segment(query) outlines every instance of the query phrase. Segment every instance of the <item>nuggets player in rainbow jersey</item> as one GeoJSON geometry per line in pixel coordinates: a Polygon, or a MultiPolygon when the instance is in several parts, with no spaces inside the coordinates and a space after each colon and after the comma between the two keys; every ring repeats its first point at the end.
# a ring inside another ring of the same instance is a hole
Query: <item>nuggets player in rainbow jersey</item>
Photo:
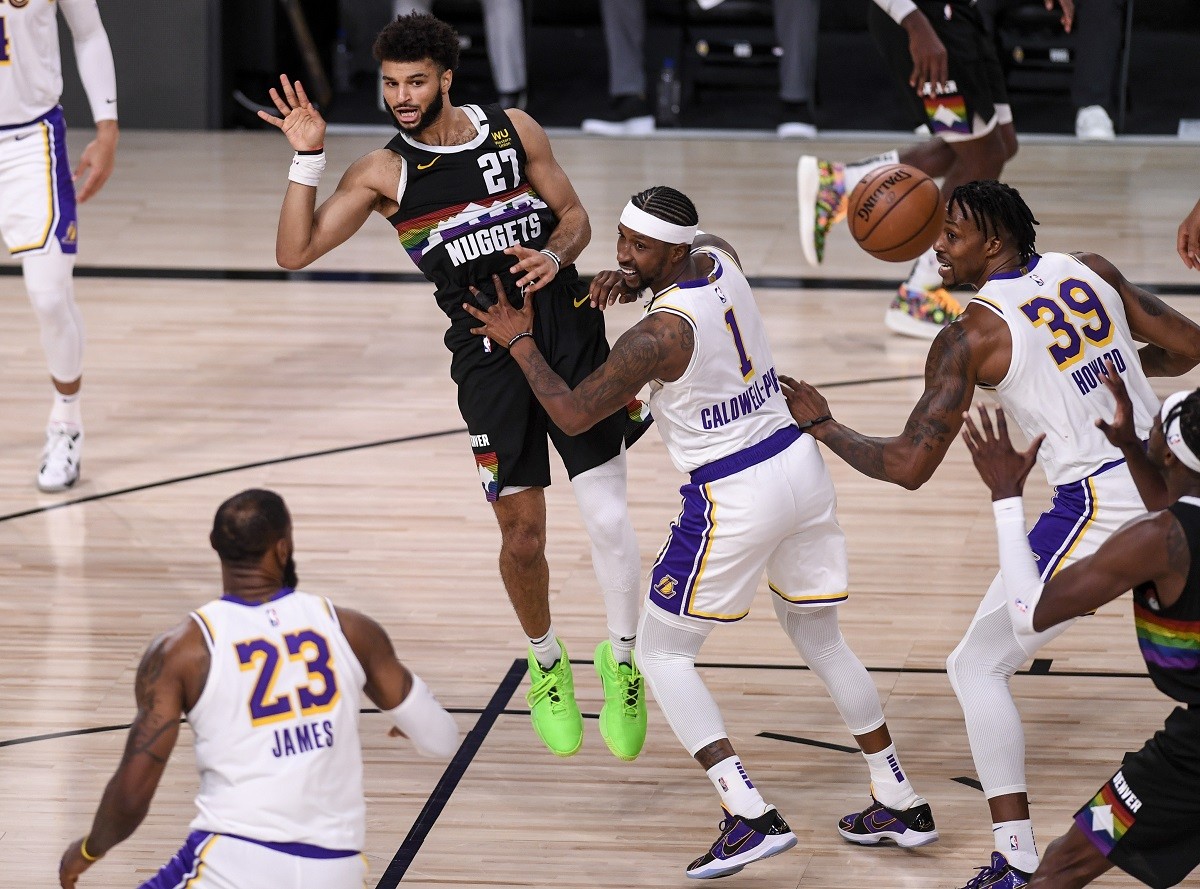
{"type": "Polygon", "coordinates": [[[996,429],[982,407],[977,428],[972,418],[963,432],[976,466],[992,494],[1006,596],[1014,627],[1019,636],[1036,635],[1058,622],[1084,615],[1133,589],[1135,634],[1154,686],[1178,703],[1162,727],[1139,751],[1126,754],[1120,768],[1076,814],[1068,833],[1051,843],[1028,885],[1036,889],[1086,886],[1115,865],[1154,889],[1179,885],[1200,863],[1200,390],[1178,392],[1168,397],[1155,416],[1147,448],[1135,426],[1133,406],[1114,367],[1104,381],[1118,401],[1113,423],[1099,422],[1109,441],[1123,452],[1149,512],[1118,530],[1093,553],[1043,582],[1026,542],[1022,489],[1042,439],[1021,455],[1011,446],[1002,410],[997,412],[996,429]]]}
{"type": "MultiPolygon", "coordinates": [[[[540,294],[542,309],[535,335],[557,369],[573,383],[583,379],[609,355],[603,317],[572,264],[591,237],[588,217],[541,127],[523,110],[452,105],[448,95],[458,57],[458,38],[452,28],[432,16],[416,13],[398,18],[381,31],[374,48],[382,70],[383,94],[399,132],[385,148],[367,154],[349,167],[331,197],[316,207],[316,186],[324,163],[325,123],[299,86],[281,78],[282,90],[270,92],[282,118],[260,112],[261,118],[282,130],[296,151],[278,227],[277,260],[286,268],[302,268],[352,236],[375,211],[395,227],[402,247],[435,288],[436,301],[450,321],[444,342],[452,354],[450,368],[485,496],[493,509],[501,531],[500,575],[529,643],[531,722],[542,741],[555,756],[573,756],[583,742],[583,720],[575,699],[570,661],[550,619],[544,488],[550,484],[548,437],[564,461],[592,546],[592,560],[608,615],[608,638],[595,647],[595,665],[605,692],[600,732],[613,755],[631,761],[641,751],[646,729],[643,683],[633,656],[638,611],[639,553],[626,502],[625,428],[641,405],[622,406],[585,435],[571,437],[547,418],[506,349],[471,335],[472,318],[461,308],[464,301],[494,302],[494,274],[514,293],[540,294]]],[[[631,440],[646,424],[630,425],[631,440]]]]}
{"type": "Polygon", "coordinates": [[[458,728],[421,679],[399,663],[385,631],[371,618],[296,589],[291,520],[283,500],[272,491],[249,489],[227,500],[217,511],[209,541],[220,557],[224,595],[191,612],[185,620],[150,644],[138,668],[135,687],[138,708],[119,767],[106,788],[89,834],[69,845],[60,863],[60,885],[70,889],[88,867],[133,833],[146,815],[185,715],[193,733],[200,781],[192,830],[181,850],[141,889],[361,889],[365,884],[365,813],[358,720],[364,694],[395,723],[391,735],[405,734],[422,754],[447,758],[458,748],[458,728]]]}
{"type": "MultiPolygon", "coordinates": [[[[1027,538],[1046,578],[1094,551],[1114,531],[1146,510],[1123,455],[1094,424],[1094,417],[1113,414],[1114,399],[1102,382],[1110,361],[1131,395],[1135,427],[1143,441],[1149,434],[1158,402],[1146,377],[1183,375],[1200,362],[1200,326],[1153,295],[1131,284],[1110,262],[1094,254],[1035,253],[1034,216],[1016,190],[993,180],[960,185],[949,199],[943,231],[934,245],[945,286],[969,285],[978,291],[960,317],[935,338],[925,364],[925,389],[900,436],[870,437],[832,419],[827,400],[809,384],[783,379],[792,415],[801,423],[824,417],[811,432],[853,467],[870,476],[914,490],[930,478],[961,428],[976,386],[991,389],[1006,412],[1030,439],[1046,434],[1038,459],[1055,491],[1052,507],[1043,514],[1027,538]]],[[[1070,625],[1064,621],[1034,636],[1020,637],[1013,630],[1000,575],[996,575],[965,635],[947,661],[948,675],[964,713],[974,763],[991,811],[996,854],[984,869],[988,881],[971,886],[1024,887],[1038,863],[1026,788],[1023,731],[1008,680],[1029,657],[1070,625]]]]}
{"type": "Polygon", "coordinates": [[[655,420],[675,465],[691,477],[681,490],[683,507],[654,566],[639,632],[639,662],[668,722],[689,754],[705,769],[719,795],[724,814],[718,840],[685,870],[690,878],[724,877],[794,846],[797,838],[778,811],[764,801],[730,742],[719,710],[695,667],[695,659],[712,627],[744,618],[765,571],[778,621],[808,665],[823,680],[870,767],[874,797],[869,808],[843,817],[838,831],[850,842],[872,845],[886,839],[905,847],[923,846],[938,839],[929,805],[915,793],[900,764],[874,684],[840,633],[836,606],[847,599],[848,571],[844,536],[837,521],[834,488],[815,442],[792,421],[783,399],[763,321],[734,249],[721,238],[699,232],[697,211],[689,198],[671,187],[657,186],[633,196],[618,224],[617,270],[600,273],[590,287],[598,304],[626,301],[648,287],[653,293],[643,319],[617,341],[607,361],[575,388],[555,373],[531,335],[541,300],[527,301],[519,312],[503,299],[486,313],[470,305],[467,311],[485,324],[474,332],[507,343],[550,416],[565,430],[582,432],[649,383],[655,420]]]}
{"type": "Polygon", "coordinates": [[[39,321],[42,343],[55,393],[36,479],[39,489],[52,493],[72,487],[79,478],[83,441],[80,399],[84,329],[73,291],[73,270],[78,241],[76,206],[98,192],[112,173],[118,139],[115,70],[110,46],[95,0],[6,0],[0,3],[0,232],[10,254],[21,262],[26,289],[39,321]],[[85,147],[73,176],[67,152],[65,120],[59,100],[63,87],[56,12],[60,9],[73,37],[75,54],[97,131],[96,138],[85,147]],[[76,196],[75,179],[83,183],[76,196]]]}

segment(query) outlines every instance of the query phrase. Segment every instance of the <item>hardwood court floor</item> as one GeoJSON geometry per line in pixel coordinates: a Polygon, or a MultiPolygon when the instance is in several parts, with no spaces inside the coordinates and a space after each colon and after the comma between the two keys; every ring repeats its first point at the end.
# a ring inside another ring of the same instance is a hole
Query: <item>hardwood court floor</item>
{"type": "MultiPolygon", "coordinates": [[[[76,286],[88,327],[85,477],[69,495],[39,495],[31,483],[49,396],[35,324],[16,277],[0,275],[4,418],[0,435],[0,888],[50,886],[62,846],[85,830],[123,744],[137,659],[150,638],[220,591],[216,560],[205,542],[213,510],[224,497],[252,484],[280,490],[293,510],[301,586],[372,614],[389,629],[401,655],[455,712],[466,739],[456,767],[424,760],[388,737],[379,715],[363,716],[372,886],[401,849],[404,885],[448,887],[685,886],[683,867],[714,838],[719,813],[713,791],[651,705],[647,750],[631,765],[610,758],[591,718],[582,752],[563,762],[542,751],[524,714],[523,644],[494,567],[499,534],[481,496],[448,374],[441,317],[422,284],[78,276],[76,286]],[[444,773],[458,776],[436,817],[417,821],[444,773]]],[[[734,741],[755,781],[798,831],[799,848],[733,877],[730,886],[823,889],[961,887],[990,849],[989,825],[944,663],[996,569],[988,498],[959,443],[934,480],[912,493],[861,477],[830,456],[850,549],[852,598],[839,611],[848,641],[872,671],[909,773],[933,806],[943,840],[919,852],[849,847],[836,838],[836,818],[866,802],[867,773],[822,685],[798,664],[764,594],[743,623],[714,630],[700,658],[734,741]]],[[[696,199],[704,228],[730,238],[752,275],[790,279],[827,276],[840,287],[760,287],[779,370],[828,386],[834,413],[865,432],[895,434],[920,391],[926,344],[889,335],[881,322],[890,282],[906,270],[869,260],[839,231],[820,274],[803,267],[795,236],[794,162],[801,148],[770,141],[600,141],[556,136],[554,146],[590,211],[595,235],[580,264],[585,273],[610,265],[615,218],[628,194],[664,180],[696,199]]],[[[82,213],[81,266],[272,270],[274,229],[289,153],[275,134],[130,133],[124,134],[116,178],[82,213]]],[[[1144,677],[1126,602],[1117,602],[1056,641],[1012,685],[1025,718],[1035,821],[1043,847],[1067,827],[1070,815],[1159,724],[1170,707],[1144,677]]],[[[1008,171],[1042,221],[1042,249],[1096,249],[1138,281],[1193,285],[1172,304],[1200,318],[1200,280],[1173,255],[1173,229],[1197,196],[1184,190],[1195,152],[1164,145],[1083,146],[1069,143],[1026,145],[1008,171]]],[[[574,656],[581,707],[595,715],[601,692],[588,661],[605,625],[581,523],[560,467],[548,499],[554,622],[574,656]]],[[[129,887],[149,877],[185,838],[196,780],[186,729],[143,828],[86,876],[82,886],[129,887]]],[[[630,501],[646,569],[678,509],[678,476],[653,432],[630,455],[630,501]]],[[[387,226],[375,220],[318,268],[345,271],[412,271],[387,226]]],[[[331,137],[331,183],[338,172],[382,137],[331,137]]],[[[822,154],[850,158],[882,150],[882,143],[819,142],[822,154]]],[[[613,338],[638,317],[634,306],[611,315],[613,338]]],[[[1195,374],[1155,384],[1160,394],[1200,384],[1195,374]]],[[[1033,511],[1049,498],[1038,472],[1026,498],[1033,511]]],[[[1119,873],[1096,885],[1135,886],[1119,873]]]]}

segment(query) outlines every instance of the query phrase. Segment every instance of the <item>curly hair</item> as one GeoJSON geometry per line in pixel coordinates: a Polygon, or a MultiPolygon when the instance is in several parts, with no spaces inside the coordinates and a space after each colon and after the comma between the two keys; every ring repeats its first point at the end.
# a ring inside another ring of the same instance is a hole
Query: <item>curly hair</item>
{"type": "Polygon", "coordinates": [[[970,217],[985,237],[1006,236],[1012,239],[1023,265],[1035,254],[1035,232],[1033,226],[1039,224],[1017,190],[996,180],[977,180],[955,187],[949,201],[950,206],[957,206],[965,215],[970,217]]]}
{"type": "Polygon", "coordinates": [[[686,195],[671,187],[659,185],[649,188],[631,197],[631,201],[635,207],[653,216],[677,225],[689,226],[698,224],[698,213],[693,203],[686,195]]]}
{"type": "Polygon", "coordinates": [[[457,32],[448,24],[429,14],[417,12],[395,18],[379,33],[373,47],[373,54],[376,62],[415,62],[430,59],[443,70],[456,70],[459,59],[459,41],[457,32]]]}

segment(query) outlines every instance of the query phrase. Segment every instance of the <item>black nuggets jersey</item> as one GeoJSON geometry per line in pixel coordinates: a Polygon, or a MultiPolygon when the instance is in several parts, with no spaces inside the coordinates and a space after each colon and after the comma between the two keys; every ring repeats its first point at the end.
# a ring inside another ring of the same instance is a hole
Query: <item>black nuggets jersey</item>
{"type": "Polygon", "coordinates": [[[478,135],[467,144],[452,146],[427,146],[399,134],[386,146],[404,159],[398,211],[389,217],[405,250],[420,270],[436,287],[435,298],[453,323],[474,326],[478,323],[460,308],[463,302],[471,299],[467,286],[473,286],[494,302],[493,272],[500,275],[510,299],[520,306],[520,295],[508,270],[517,261],[503,250],[518,245],[537,250],[545,246],[558,219],[525,178],[526,154],[514,126],[499,105],[462,106],[478,127],[478,135]]]}
{"type": "Polygon", "coordinates": [[[1143,584],[1134,589],[1134,615],[1139,646],[1154,684],[1165,694],[1177,701],[1194,706],[1200,706],[1200,498],[1184,497],[1168,508],[1184,529],[1191,555],[1191,564],[1184,588],[1178,600],[1170,607],[1162,607],[1158,601],[1153,583],[1143,584]]]}

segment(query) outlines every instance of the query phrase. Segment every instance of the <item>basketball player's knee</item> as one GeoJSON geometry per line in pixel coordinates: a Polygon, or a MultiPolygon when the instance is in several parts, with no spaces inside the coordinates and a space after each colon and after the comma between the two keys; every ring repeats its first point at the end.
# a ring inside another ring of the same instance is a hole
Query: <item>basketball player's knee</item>
{"type": "Polygon", "coordinates": [[[40,321],[44,324],[64,324],[69,318],[74,298],[69,266],[63,270],[55,269],[52,264],[38,264],[31,268],[27,262],[24,276],[27,293],[31,304],[40,321]]]}
{"type": "Polygon", "coordinates": [[[520,521],[503,524],[501,530],[502,537],[501,558],[522,568],[530,567],[545,557],[545,527],[536,523],[520,521]]]}

